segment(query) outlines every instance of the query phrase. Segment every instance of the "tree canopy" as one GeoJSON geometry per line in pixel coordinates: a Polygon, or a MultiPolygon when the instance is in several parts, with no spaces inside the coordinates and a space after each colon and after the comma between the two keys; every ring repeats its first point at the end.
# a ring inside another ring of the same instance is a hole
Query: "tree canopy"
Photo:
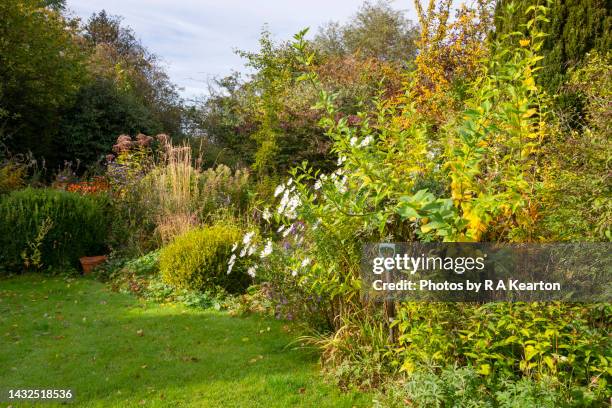
{"type": "Polygon", "coordinates": [[[392,8],[388,0],[380,0],[375,3],[371,3],[366,1],[350,21],[343,25],[336,22],[331,22],[321,27],[314,41],[315,45],[323,54],[332,55],[359,54],[364,57],[373,57],[387,61],[397,61],[404,64],[413,59],[416,54],[415,41],[418,36],[418,27],[406,17],[403,12],[392,8]]]}

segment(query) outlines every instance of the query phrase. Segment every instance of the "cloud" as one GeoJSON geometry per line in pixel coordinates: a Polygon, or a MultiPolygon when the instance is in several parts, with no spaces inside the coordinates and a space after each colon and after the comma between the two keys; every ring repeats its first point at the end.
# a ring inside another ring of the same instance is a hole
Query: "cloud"
{"type": "MultiPolygon", "coordinates": [[[[303,28],[311,26],[311,34],[319,26],[329,21],[345,21],[358,10],[362,2],[358,0],[312,0],[305,2],[294,0],[107,0],[102,3],[89,0],[68,0],[68,8],[85,20],[95,12],[105,9],[110,14],[123,16],[125,23],[134,29],[137,35],[148,48],[162,58],[173,81],[183,88],[183,97],[190,98],[207,92],[207,79],[227,75],[234,71],[244,70],[244,61],[234,53],[235,49],[254,51],[258,46],[258,41],[263,25],[267,24],[275,39],[286,40],[303,28]]],[[[408,0],[393,3],[395,8],[407,9],[410,4],[408,0]]]]}

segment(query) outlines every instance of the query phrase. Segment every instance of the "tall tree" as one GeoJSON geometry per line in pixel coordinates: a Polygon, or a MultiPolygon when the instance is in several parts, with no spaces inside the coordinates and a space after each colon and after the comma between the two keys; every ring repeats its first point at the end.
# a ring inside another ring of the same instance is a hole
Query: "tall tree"
{"type": "Polygon", "coordinates": [[[64,153],[67,159],[78,159],[86,164],[94,163],[106,155],[119,134],[156,133],[164,132],[176,136],[182,132],[182,104],[176,88],[159,64],[156,56],[149,51],[137,38],[133,30],[123,25],[120,17],[108,15],[104,10],[93,15],[83,27],[82,37],[88,51],[87,69],[90,74],[90,80],[80,88],[75,103],[66,107],[64,111],[60,134],[56,139],[57,148],[64,153]]]}
{"type": "Polygon", "coordinates": [[[164,131],[173,134],[178,134],[181,130],[181,102],[176,85],[172,83],[161,65],[158,57],[147,49],[137,38],[133,30],[123,25],[120,17],[109,15],[104,10],[91,16],[84,28],[84,37],[93,49],[93,57],[90,68],[96,76],[101,76],[115,81],[121,87],[128,90],[139,98],[151,113],[152,117],[159,122],[164,131]]]}
{"type": "Polygon", "coordinates": [[[393,9],[388,0],[380,0],[375,3],[365,2],[359,10],[347,24],[341,25],[336,22],[331,22],[320,28],[315,40],[316,47],[325,54],[337,55],[358,53],[364,57],[372,57],[387,61],[396,61],[404,63],[413,59],[416,54],[415,40],[418,36],[418,29],[401,11],[393,9]]]}
{"type": "Polygon", "coordinates": [[[0,4],[0,144],[14,152],[24,152],[31,151],[36,155],[51,158],[56,155],[53,149],[53,139],[56,134],[62,106],[70,103],[85,79],[84,57],[77,33],[77,27],[65,18],[57,11],[36,0],[3,0],[0,4]]]}

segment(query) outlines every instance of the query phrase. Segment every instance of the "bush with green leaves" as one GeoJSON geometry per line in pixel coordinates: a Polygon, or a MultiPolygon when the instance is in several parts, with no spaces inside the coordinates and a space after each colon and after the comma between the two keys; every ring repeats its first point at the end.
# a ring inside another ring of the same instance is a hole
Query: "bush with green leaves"
{"type": "Polygon", "coordinates": [[[375,399],[374,407],[405,407],[409,400],[409,406],[416,407],[461,407],[484,408],[495,407],[512,408],[527,407],[552,408],[560,406],[588,406],[589,399],[572,398],[571,405],[566,405],[567,400],[558,386],[554,379],[548,378],[542,381],[535,381],[525,378],[516,382],[503,379],[492,383],[483,378],[471,367],[446,367],[439,372],[428,370],[414,373],[401,383],[387,384],[387,393],[375,399]]]}
{"type": "Polygon", "coordinates": [[[571,128],[575,118],[555,113],[555,130],[544,147],[546,155],[543,171],[544,190],[541,228],[539,232],[542,236],[551,236],[558,241],[612,241],[612,200],[610,200],[610,155],[612,151],[612,121],[612,106],[609,99],[612,94],[612,53],[602,55],[593,53],[587,55],[583,64],[569,71],[566,88],[580,96],[583,101],[580,131],[571,128]]]}
{"type": "Polygon", "coordinates": [[[153,251],[145,255],[134,260],[129,261],[125,264],[124,268],[138,275],[149,275],[153,274],[157,272],[159,268],[159,260],[160,252],[159,250],[153,251]]]}
{"type": "MultiPolygon", "coordinates": [[[[609,322],[609,311],[569,305],[467,304],[415,305],[387,301],[384,307],[361,296],[362,281],[360,273],[361,246],[367,242],[419,241],[424,242],[513,242],[554,241],[555,236],[539,234],[544,192],[548,187],[543,178],[544,148],[552,133],[548,98],[536,82],[547,8],[535,7],[528,9],[532,21],[528,36],[505,36],[495,43],[490,57],[481,67],[484,72],[467,85],[463,112],[436,128],[410,103],[392,105],[379,98],[372,109],[360,112],[354,122],[338,114],[338,94],[326,91],[311,63],[314,57],[301,31],[292,45],[305,72],[297,79],[310,82],[321,90],[317,108],[324,112],[320,125],[326,130],[338,159],[336,170],[328,174],[305,163],[290,172],[293,177],[277,187],[272,210],[266,208],[269,236],[284,251],[284,265],[274,283],[292,280],[295,287],[318,299],[330,319],[333,334],[318,342],[325,367],[342,368],[341,382],[355,384],[365,378],[377,388],[380,378],[389,375],[408,376],[433,366],[437,374],[446,367],[473,367],[489,393],[495,392],[494,384],[505,379],[518,385],[522,378],[541,384],[548,376],[555,380],[564,402],[577,400],[569,390],[580,389],[586,397],[581,400],[608,401],[610,394],[609,322]],[[373,360],[372,355],[385,355],[373,360]]],[[[515,394],[526,394],[524,401],[540,402],[537,391],[517,390],[515,394]]],[[[260,260],[258,279],[266,277],[270,258],[260,260]]],[[[520,398],[512,394],[507,401],[520,398]]]]}
{"type": "Polygon", "coordinates": [[[17,161],[5,160],[7,161],[0,161],[0,195],[6,194],[12,191],[17,190],[23,187],[26,175],[27,175],[27,167],[21,163],[17,161]]]}
{"type": "Polygon", "coordinates": [[[219,310],[225,306],[224,302],[225,292],[217,290],[213,291],[197,291],[185,289],[178,289],[166,283],[160,277],[154,277],[149,281],[147,286],[141,293],[142,297],[147,300],[159,303],[174,302],[183,304],[189,307],[207,309],[211,308],[219,310]]]}
{"type": "Polygon", "coordinates": [[[608,334],[611,310],[609,305],[588,305],[560,303],[491,303],[480,305],[465,303],[426,303],[404,302],[399,305],[397,319],[393,322],[398,331],[397,358],[402,364],[400,370],[412,375],[422,367],[443,367],[458,363],[472,366],[484,378],[495,380],[502,378],[517,380],[521,377],[540,380],[549,377],[569,387],[588,387],[589,394],[600,399],[609,398],[612,393],[610,385],[612,378],[612,359],[607,351],[612,348],[612,341],[608,334]]]}
{"type": "Polygon", "coordinates": [[[136,280],[145,280],[158,274],[159,270],[159,259],[160,251],[156,250],[134,259],[128,260],[118,257],[118,253],[112,253],[105,263],[95,268],[94,272],[94,276],[98,279],[105,282],[111,282],[113,289],[119,289],[124,286],[130,286],[130,282],[136,280]]]}
{"type": "Polygon", "coordinates": [[[80,257],[98,255],[105,253],[110,213],[106,195],[84,195],[51,189],[28,189],[16,191],[2,198],[0,202],[0,264],[6,268],[5,272],[19,272],[24,269],[37,269],[64,266],[76,266],[80,257]]]}
{"type": "Polygon", "coordinates": [[[228,263],[230,259],[233,245],[243,237],[240,227],[219,223],[214,225],[201,228],[197,228],[177,237],[168,245],[162,248],[160,258],[160,270],[163,281],[180,289],[202,290],[214,290],[218,286],[231,293],[238,293],[243,291],[248,287],[250,280],[242,261],[238,260],[234,266],[232,273],[228,275],[228,263]]]}

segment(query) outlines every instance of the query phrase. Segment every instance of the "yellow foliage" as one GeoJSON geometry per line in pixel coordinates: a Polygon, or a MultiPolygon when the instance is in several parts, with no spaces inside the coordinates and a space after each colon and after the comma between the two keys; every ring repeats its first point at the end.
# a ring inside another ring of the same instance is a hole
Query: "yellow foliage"
{"type": "Polygon", "coordinates": [[[478,0],[476,8],[469,8],[462,4],[453,21],[448,22],[451,1],[447,0],[436,1],[430,0],[426,12],[418,0],[414,0],[421,28],[421,35],[418,41],[419,53],[415,60],[416,68],[412,76],[408,94],[399,98],[398,103],[402,103],[407,98],[415,102],[419,112],[436,124],[443,124],[461,108],[461,104],[450,91],[454,84],[459,82],[466,83],[470,82],[482,72],[482,62],[488,57],[489,49],[485,41],[492,19],[492,2],[487,0],[478,0]]]}

